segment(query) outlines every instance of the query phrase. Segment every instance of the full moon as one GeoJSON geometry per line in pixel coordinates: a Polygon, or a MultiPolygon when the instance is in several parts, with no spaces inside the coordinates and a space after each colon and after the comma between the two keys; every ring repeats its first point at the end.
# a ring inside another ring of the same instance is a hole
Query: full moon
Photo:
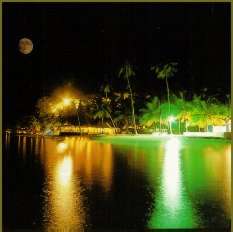
{"type": "Polygon", "coordinates": [[[33,48],[33,44],[31,40],[27,38],[23,38],[19,40],[19,51],[24,54],[26,55],[32,52],[33,48]]]}

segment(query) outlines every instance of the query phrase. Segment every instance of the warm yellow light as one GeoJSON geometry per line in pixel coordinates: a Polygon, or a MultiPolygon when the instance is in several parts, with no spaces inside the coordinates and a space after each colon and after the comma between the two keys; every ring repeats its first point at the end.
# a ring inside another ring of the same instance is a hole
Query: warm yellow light
{"type": "Polygon", "coordinates": [[[72,161],[71,157],[65,157],[61,163],[60,164],[58,169],[59,175],[59,183],[63,186],[67,185],[69,183],[72,173],[72,161]]]}
{"type": "Polygon", "coordinates": [[[78,109],[80,104],[80,99],[74,99],[74,101],[76,109],[78,109]]]}
{"type": "Polygon", "coordinates": [[[71,103],[71,99],[69,98],[64,98],[63,101],[64,106],[69,106],[71,103]]]}
{"type": "Polygon", "coordinates": [[[57,151],[60,153],[62,153],[67,150],[68,146],[68,144],[63,142],[60,142],[57,146],[57,151]]]}
{"type": "Polygon", "coordinates": [[[52,109],[52,113],[56,113],[58,110],[58,109],[55,105],[52,109]]]}

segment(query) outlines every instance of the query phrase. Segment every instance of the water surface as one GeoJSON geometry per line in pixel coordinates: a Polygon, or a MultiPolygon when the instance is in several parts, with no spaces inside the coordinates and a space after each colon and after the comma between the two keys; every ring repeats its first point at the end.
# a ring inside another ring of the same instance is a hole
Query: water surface
{"type": "Polygon", "coordinates": [[[19,228],[39,229],[45,231],[59,230],[68,231],[87,231],[92,229],[177,228],[230,228],[230,199],[231,191],[230,187],[231,173],[231,146],[229,141],[218,139],[179,138],[175,137],[158,139],[150,137],[103,137],[96,139],[91,139],[83,137],[32,137],[7,135],[5,139],[5,144],[3,154],[3,174],[4,194],[3,198],[4,228],[19,228]]]}

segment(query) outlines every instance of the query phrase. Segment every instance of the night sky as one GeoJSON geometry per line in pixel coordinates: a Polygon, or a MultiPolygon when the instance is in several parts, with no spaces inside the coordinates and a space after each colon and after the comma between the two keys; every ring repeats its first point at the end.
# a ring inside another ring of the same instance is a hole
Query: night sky
{"type": "Polygon", "coordinates": [[[133,82],[134,90],[140,95],[150,94],[162,97],[166,96],[166,87],[164,82],[155,78],[150,71],[151,65],[175,61],[179,63],[179,70],[169,83],[172,92],[176,93],[180,90],[186,90],[188,95],[195,93],[200,93],[201,89],[208,88],[208,94],[217,96],[222,100],[226,94],[230,94],[230,3],[188,4],[112,4],[96,4],[92,3],[86,4],[75,3],[71,4],[35,4],[3,3],[3,80],[4,118],[8,126],[25,115],[33,112],[36,101],[42,96],[48,95],[57,86],[69,81],[86,93],[98,93],[103,81],[109,79],[116,91],[126,86],[117,76],[120,67],[127,59],[135,68],[136,75],[133,82]],[[19,38],[28,37],[33,41],[34,49],[32,53],[28,55],[21,54],[18,49],[19,38]]]}

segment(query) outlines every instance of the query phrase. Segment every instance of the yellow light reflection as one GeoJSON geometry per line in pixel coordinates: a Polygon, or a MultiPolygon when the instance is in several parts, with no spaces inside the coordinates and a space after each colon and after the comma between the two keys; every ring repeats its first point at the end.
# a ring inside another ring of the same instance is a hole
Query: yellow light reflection
{"type": "Polygon", "coordinates": [[[81,178],[85,184],[85,187],[90,188],[94,185],[99,185],[105,193],[111,189],[113,169],[113,160],[112,145],[108,144],[101,144],[87,138],[79,137],[67,137],[62,141],[56,141],[55,139],[45,138],[45,142],[44,159],[41,159],[44,164],[47,178],[47,183],[44,190],[46,194],[44,217],[44,225],[47,230],[62,231],[84,231],[85,223],[87,215],[83,203],[83,198],[82,194],[83,190],[80,182],[81,178]]]}
{"type": "Polygon", "coordinates": [[[227,211],[228,215],[231,215],[231,203],[230,205],[231,199],[231,146],[227,146],[229,147],[226,150],[225,165],[226,179],[226,183],[224,183],[224,187],[226,195],[224,202],[224,203],[226,207],[226,213],[227,211]]]}
{"type": "Polygon", "coordinates": [[[45,216],[45,223],[44,225],[47,231],[84,231],[85,219],[85,215],[82,201],[81,189],[80,185],[79,178],[75,178],[74,174],[73,165],[73,155],[67,155],[63,157],[58,155],[56,156],[50,156],[47,161],[48,163],[47,169],[48,177],[47,184],[48,182],[47,191],[46,208],[44,218],[45,216]],[[52,163],[55,165],[48,165],[52,163]]]}
{"type": "Polygon", "coordinates": [[[66,151],[68,147],[68,144],[64,142],[59,142],[61,143],[58,143],[57,147],[57,151],[60,153],[62,153],[66,151]]]}
{"type": "Polygon", "coordinates": [[[10,138],[11,140],[10,135],[10,133],[5,133],[5,140],[6,148],[8,148],[10,144],[10,138]]]}
{"type": "Polygon", "coordinates": [[[230,201],[231,203],[231,147],[230,145],[222,146],[222,148],[220,149],[215,149],[211,147],[207,147],[204,151],[205,167],[208,172],[206,172],[209,182],[213,184],[209,186],[210,190],[209,195],[216,194],[218,194],[218,196],[222,196],[222,204],[227,215],[230,215],[231,206],[230,201]],[[212,188],[215,186],[213,183],[218,183],[219,187],[216,192],[216,188],[212,188]]]}
{"type": "Polygon", "coordinates": [[[71,178],[72,172],[72,161],[71,157],[64,157],[63,161],[60,163],[59,164],[57,169],[58,175],[58,179],[61,185],[64,186],[68,184],[71,178]]]}
{"type": "Polygon", "coordinates": [[[26,145],[27,139],[25,135],[23,138],[23,147],[22,145],[23,149],[23,151],[22,152],[24,158],[26,155],[27,150],[26,149],[27,143],[26,145]]]}
{"type": "Polygon", "coordinates": [[[31,136],[30,141],[30,152],[33,153],[33,142],[34,140],[31,136]]]}
{"type": "Polygon", "coordinates": [[[20,134],[18,137],[18,153],[20,153],[21,147],[21,139],[22,141],[20,134]]]}
{"type": "Polygon", "coordinates": [[[35,143],[35,154],[38,154],[39,152],[39,138],[40,137],[36,136],[35,143]]]}

